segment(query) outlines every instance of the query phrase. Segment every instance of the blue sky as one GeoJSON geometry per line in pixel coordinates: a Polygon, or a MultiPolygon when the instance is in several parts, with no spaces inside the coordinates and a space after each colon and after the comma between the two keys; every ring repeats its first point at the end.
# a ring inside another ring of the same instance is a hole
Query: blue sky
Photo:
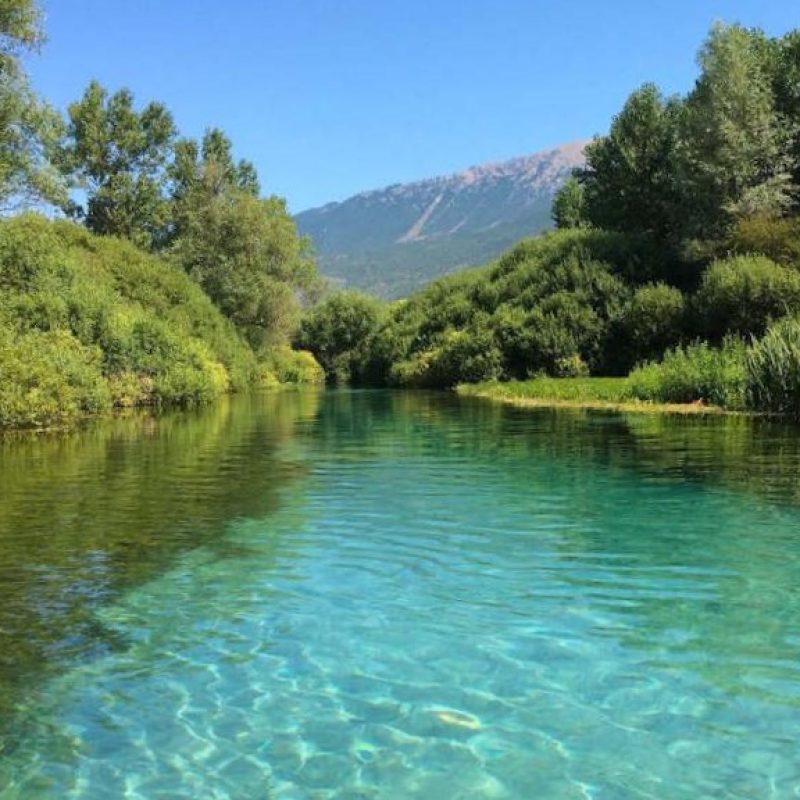
{"type": "Polygon", "coordinates": [[[232,137],[237,153],[256,162],[265,192],[285,195],[293,212],[368,189],[454,171],[471,165],[520,155],[606,131],[610,118],[633,88],[650,79],[669,91],[687,91],[696,75],[695,54],[713,20],[739,21],[777,35],[800,24],[798,0],[379,0],[98,0],[44,0],[49,40],[41,54],[28,65],[36,88],[60,108],[78,97],[92,77],[113,90],[127,85],[141,102],[156,99],[168,104],[183,134],[197,136],[209,125],[220,126],[232,137]]]}

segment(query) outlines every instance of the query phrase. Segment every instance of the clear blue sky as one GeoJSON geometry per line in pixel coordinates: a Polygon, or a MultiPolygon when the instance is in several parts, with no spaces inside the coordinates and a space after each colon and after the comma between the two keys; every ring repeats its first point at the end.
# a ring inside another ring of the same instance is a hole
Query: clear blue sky
{"type": "Polygon", "coordinates": [[[49,42],[29,66],[36,88],[60,108],[77,98],[92,77],[113,90],[127,85],[141,102],[157,99],[169,105],[183,134],[197,136],[209,125],[220,126],[232,137],[237,153],[256,162],[265,192],[285,195],[293,212],[371,188],[458,170],[474,164],[513,157],[605,131],[610,118],[633,88],[649,79],[671,92],[688,90],[696,73],[694,55],[713,20],[739,21],[777,35],[800,24],[798,0],[419,0],[44,0],[49,42]]]}

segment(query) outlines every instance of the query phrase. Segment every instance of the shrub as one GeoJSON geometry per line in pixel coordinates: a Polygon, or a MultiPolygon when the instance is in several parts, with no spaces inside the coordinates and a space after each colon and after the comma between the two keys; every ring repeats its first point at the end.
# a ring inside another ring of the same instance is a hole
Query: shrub
{"type": "Polygon", "coordinates": [[[695,303],[703,334],[714,341],[719,341],[727,333],[762,335],[771,321],[796,311],[800,311],[800,273],[777,264],[764,256],[737,256],[713,263],[705,273],[695,298],[695,303]]]}
{"type": "Polygon", "coordinates": [[[389,379],[393,385],[412,387],[451,388],[459,383],[492,380],[499,378],[502,373],[502,356],[490,331],[483,329],[472,329],[464,331],[450,330],[441,338],[439,346],[415,354],[412,358],[401,361],[392,366],[389,379]]]}
{"type": "Polygon", "coordinates": [[[629,377],[629,389],[631,396],[642,400],[666,403],[687,403],[704,402],[729,408],[740,409],[745,407],[748,383],[746,361],[747,348],[742,341],[733,337],[727,337],[720,348],[714,348],[704,342],[668,350],[662,361],[648,363],[634,370],[629,377]]]}
{"type": "Polygon", "coordinates": [[[755,409],[789,414],[796,418],[800,418],[800,318],[789,318],[780,321],[770,327],[764,337],[755,343],[749,351],[747,359],[748,396],[750,405],[755,409]]]}
{"type": "Polygon", "coordinates": [[[685,323],[685,302],[683,294],[678,289],[661,283],[645,285],[637,289],[625,307],[618,328],[619,344],[617,350],[620,369],[627,370],[635,363],[660,357],[667,348],[676,346],[681,338],[685,323]]]}
{"type": "Polygon", "coordinates": [[[332,295],[309,311],[302,321],[295,342],[300,347],[310,351],[322,367],[329,382],[344,383],[360,378],[367,368],[370,343],[383,318],[383,306],[377,299],[356,291],[344,291],[332,295]]]}
{"type": "Polygon", "coordinates": [[[17,427],[50,426],[68,422],[83,413],[99,412],[111,407],[111,394],[102,376],[100,352],[95,348],[86,348],[66,331],[34,332],[15,334],[7,329],[0,328],[0,427],[12,426],[17,427]]]}
{"type": "Polygon", "coordinates": [[[267,352],[260,366],[260,382],[262,386],[273,387],[282,384],[305,385],[317,385],[325,382],[325,372],[312,353],[305,351],[292,350],[289,346],[277,346],[267,352]]]}
{"type": "Polygon", "coordinates": [[[256,372],[255,357],[236,331],[188,276],[168,263],[138,251],[132,244],[111,238],[94,236],[69,222],[48,220],[33,213],[0,222],[0,332],[3,344],[1,425],[51,425],[113,405],[126,406],[159,403],[197,403],[252,383],[256,372]]]}
{"type": "Polygon", "coordinates": [[[755,217],[737,221],[732,233],[730,244],[733,250],[741,254],[760,253],[781,264],[800,268],[800,218],[796,217],[773,219],[762,217],[755,217]]]}

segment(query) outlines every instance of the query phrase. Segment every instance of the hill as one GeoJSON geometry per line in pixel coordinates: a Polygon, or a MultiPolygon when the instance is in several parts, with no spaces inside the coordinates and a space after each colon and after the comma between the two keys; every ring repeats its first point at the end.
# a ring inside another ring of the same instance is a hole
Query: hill
{"type": "Polygon", "coordinates": [[[582,165],[585,142],[576,142],[546,151],[502,162],[472,167],[456,174],[361,193],[346,200],[302,212],[295,217],[300,232],[310,236],[319,255],[321,271],[339,283],[391,298],[406,295],[430,280],[463,267],[486,263],[525,236],[533,235],[549,227],[552,197],[575,167],[582,165]]]}

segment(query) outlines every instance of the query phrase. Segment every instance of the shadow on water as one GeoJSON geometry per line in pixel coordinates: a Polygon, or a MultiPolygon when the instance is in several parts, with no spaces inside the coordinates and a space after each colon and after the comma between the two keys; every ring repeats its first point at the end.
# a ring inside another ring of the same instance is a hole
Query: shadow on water
{"type": "Polygon", "coordinates": [[[277,509],[286,492],[300,489],[308,469],[301,459],[292,458],[289,446],[298,429],[314,417],[320,397],[315,393],[253,395],[233,398],[196,411],[98,421],[79,433],[0,441],[0,727],[33,683],[73,665],[127,644],[99,621],[96,611],[124,592],[166,571],[178,556],[202,545],[223,556],[231,555],[222,533],[233,518],[265,518],[277,509]]]}

